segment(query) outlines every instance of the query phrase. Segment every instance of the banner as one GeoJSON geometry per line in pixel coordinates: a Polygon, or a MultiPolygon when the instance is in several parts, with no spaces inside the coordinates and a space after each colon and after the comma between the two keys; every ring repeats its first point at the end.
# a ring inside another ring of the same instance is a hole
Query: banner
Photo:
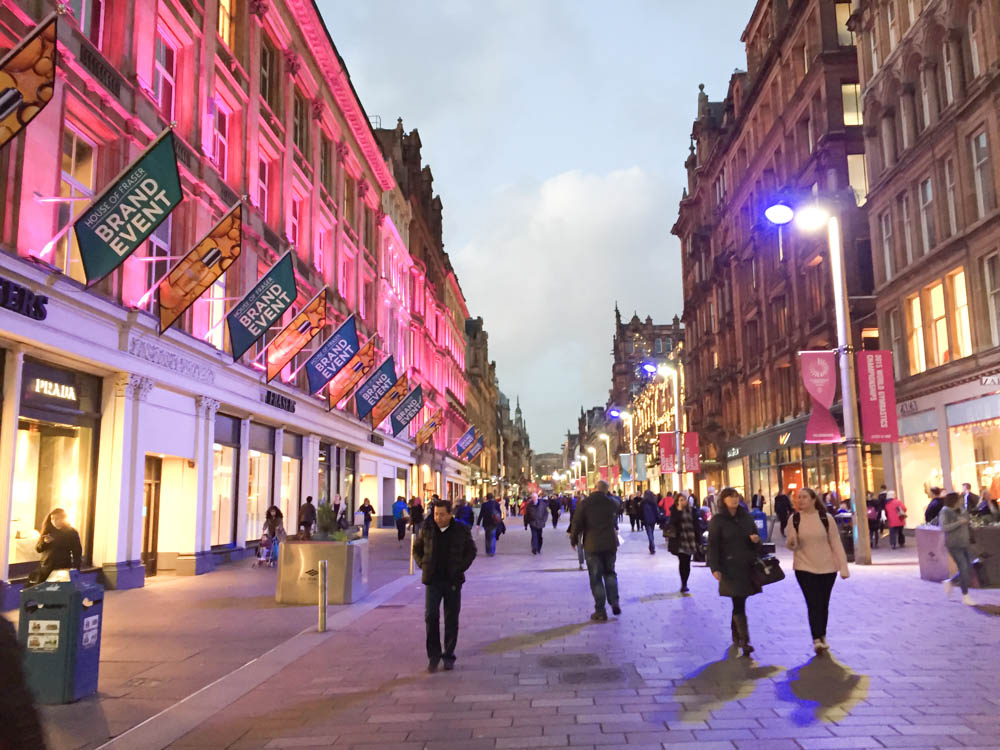
{"type": "Polygon", "coordinates": [[[351,360],[360,351],[355,318],[353,314],[321,345],[306,362],[304,368],[307,375],[310,393],[315,394],[336,376],[351,360]]]}
{"type": "Polygon", "coordinates": [[[479,455],[484,448],[485,444],[485,440],[484,437],[480,437],[476,442],[468,453],[467,460],[471,462],[473,460],[479,455]]]}
{"type": "Polygon", "coordinates": [[[241,254],[242,204],[238,202],[182,260],[173,267],[157,288],[159,316],[159,333],[161,334],[172,326],[197,299],[214,284],[241,254]]]}
{"type": "Polygon", "coordinates": [[[290,322],[272,341],[266,352],[266,379],[269,383],[327,324],[326,314],[327,304],[325,286],[290,322]]]}
{"type": "Polygon", "coordinates": [[[169,128],[155,140],[138,159],[129,166],[96,197],[89,208],[73,224],[87,283],[92,284],[110,273],[128,258],[155,230],[181,201],[183,196],[177,167],[173,132],[169,128]]]}
{"type": "Polygon", "coordinates": [[[636,481],[641,482],[647,481],[646,454],[644,453],[636,453],[634,457],[636,476],[636,481]]]}
{"type": "Polygon", "coordinates": [[[390,415],[390,421],[392,432],[394,437],[398,436],[422,410],[424,403],[422,391],[422,386],[418,385],[415,389],[410,392],[399,404],[390,415]]]}
{"type": "Polygon", "coordinates": [[[50,102],[54,91],[56,64],[57,15],[53,13],[44,20],[0,61],[0,149],[4,146],[31,122],[50,102]]]}
{"type": "Polygon", "coordinates": [[[634,481],[634,477],[632,475],[632,458],[631,454],[620,454],[621,481],[626,482],[634,481]]]}
{"type": "Polygon", "coordinates": [[[695,473],[700,472],[700,437],[698,432],[685,432],[683,440],[684,452],[684,472],[695,473]]]}
{"type": "Polygon", "coordinates": [[[288,251],[258,282],[227,315],[227,322],[234,361],[238,361],[247,350],[268,331],[272,324],[279,320],[283,314],[293,303],[297,296],[291,251],[288,251]]]}
{"type": "Polygon", "coordinates": [[[439,429],[443,422],[444,408],[439,408],[421,427],[418,431],[414,439],[415,443],[418,447],[431,438],[435,432],[439,429]]]}
{"type": "Polygon", "coordinates": [[[455,446],[455,451],[456,455],[461,456],[465,453],[475,440],[476,427],[472,426],[468,430],[458,441],[455,446]]]}
{"type": "Polygon", "coordinates": [[[375,343],[373,339],[359,350],[357,354],[348,362],[328,384],[329,409],[335,408],[365,376],[374,369],[376,354],[375,343]]]}
{"type": "Polygon", "coordinates": [[[674,433],[658,433],[660,460],[660,470],[662,474],[676,473],[676,441],[674,433]]]}
{"type": "Polygon", "coordinates": [[[466,460],[470,459],[468,455],[474,449],[476,444],[478,440],[482,438],[482,433],[477,429],[470,444],[466,450],[458,454],[458,457],[466,460]]]}
{"type": "Polygon", "coordinates": [[[601,480],[605,481],[609,481],[609,471],[610,467],[606,466],[601,466],[603,467],[599,467],[599,475],[601,480]]]}
{"type": "Polygon", "coordinates": [[[799,351],[801,371],[804,385],[812,400],[812,412],[806,428],[806,443],[834,443],[843,441],[840,430],[830,410],[836,394],[837,384],[836,352],[830,351],[799,351]]]}
{"type": "Polygon", "coordinates": [[[356,414],[362,420],[371,413],[375,406],[388,392],[396,381],[394,359],[390,355],[370,377],[361,384],[355,394],[356,414]]]}
{"type": "Polygon", "coordinates": [[[859,351],[857,356],[860,408],[863,438],[864,442],[877,443],[899,442],[899,438],[892,358],[892,351],[859,351]]]}
{"type": "Polygon", "coordinates": [[[372,410],[372,429],[377,428],[388,415],[398,407],[406,396],[408,389],[408,378],[406,374],[402,374],[396,381],[389,390],[376,404],[372,410]]]}

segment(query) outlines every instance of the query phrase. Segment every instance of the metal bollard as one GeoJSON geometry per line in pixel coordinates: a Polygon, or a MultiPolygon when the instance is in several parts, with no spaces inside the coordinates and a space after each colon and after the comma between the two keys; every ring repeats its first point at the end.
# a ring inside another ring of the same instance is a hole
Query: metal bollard
{"type": "Polygon", "coordinates": [[[326,632],[327,628],[328,588],[328,560],[319,560],[318,590],[318,633],[326,632]]]}
{"type": "Polygon", "coordinates": [[[411,539],[409,561],[409,575],[413,576],[414,570],[414,559],[413,550],[415,539],[415,534],[411,533],[411,539]]]}

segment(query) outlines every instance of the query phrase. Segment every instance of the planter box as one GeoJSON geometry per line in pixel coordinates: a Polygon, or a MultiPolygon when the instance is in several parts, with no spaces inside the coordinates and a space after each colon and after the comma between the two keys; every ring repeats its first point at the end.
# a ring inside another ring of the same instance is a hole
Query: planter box
{"type": "Polygon", "coordinates": [[[279,546],[278,576],[276,592],[276,601],[283,604],[314,605],[318,603],[319,561],[328,560],[328,603],[333,604],[348,604],[361,600],[368,592],[369,554],[368,540],[362,539],[348,542],[316,541],[285,541],[279,546]]]}
{"type": "MultiPolygon", "coordinates": [[[[933,581],[944,581],[956,573],[957,569],[944,544],[944,533],[939,527],[931,525],[921,525],[915,530],[921,579],[933,581]]],[[[973,559],[979,561],[979,565],[974,567],[971,583],[973,587],[1000,587],[1000,524],[983,527],[974,527],[973,559]]]]}

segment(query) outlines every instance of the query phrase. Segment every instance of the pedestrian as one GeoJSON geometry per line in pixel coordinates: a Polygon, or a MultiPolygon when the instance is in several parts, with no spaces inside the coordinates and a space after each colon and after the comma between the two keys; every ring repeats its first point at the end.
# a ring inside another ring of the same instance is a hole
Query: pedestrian
{"type": "Polygon", "coordinates": [[[688,583],[691,567],[691,560],[697,549],[697,532],[699,525],[695,507],[689,502],[689,498],[681,494],[676,499],[670,510],[669,520],[666,532],[668,537],[668,551],[677,556],[679,563],[679,572],[681,583],[680,593],[689,593],[688,583]]]}
{"type": "Polygon", "coordinates": [[[760,540],[755,522],[741,502],[741,496],[735,488],[727,487],[722,490],[718,500],[720,507],[719,512],[713,516],[709,525],[709,533],[707,557],[709,566],[719,585],[719,595],[732,598],[732,633],[734,646],[743,650],[743,656],[748,657],[755,649],[751,646],[745,606],[747,598],[762,591],[752,578],[752,567],[760,552],[760,540]]]}
{"type": "Polygon", "coordinates": [[[1000,505],[992,496],[988,488],[983,488],[980,493],[981,499],[976,512],[979,517],[989,517],[993,523],[1000,521],[1000,505]]]}
{"type": "Polygon", "coordinates": [[[815,653],[819,655],[829,650],[826,635],[830,600],[837,573],[844,579],[849,577],[847,558],[836,523],[831,520],[814,490],[804,487],[796,495],[797,510],[792,517],[792,528],[787,537],[786,546],[794,552],[793,568],[806,602],[809,622],[815,653]]]}
{"type": "Polygon", "coordinates": [[[613,614],[621,615],[618,584],[615,568],[618,539],[616,518],[621,504],[610,495],[608,482],[599,480],[593,493],[579,503],[571,529],[571,545],[576,549],[583,545],[595,608],[590,618],[595,621],[607,621],[606,603],[611,605],[613,614]]]}
{"type": "Polygon", "coordinates": [[[936,522],[941,510],[944,506],[944,491],[938,487],[933,487],[929,489],[930,500],[924,511],[925,523],[929,525],[936,522]]]}
{"type": "Polygon", "coordinates": [[[313,502],[313,496],[307,496],[306,501],[299,509],[298,518],[298,528],[304,539],[308,540],[311,536],[315,524],[317,519],[317,512],[313,502]]]}
{"type": "Polygon", "coordinates": [[[24,668],[24,657],[13,626],[6,618],[0,615],[0,673],[4,677],[0,682],[0,748],[15,750],[22,748],[34,750],[46,750],[45,737],[31,691],[28,686],[24,668]]]}
{"type": "Polygon", "coordinates": [[[962,497],[962,505],[966,513],[970,514],[977,510],[980,500],[980,496],[972,492],[970,483],[966,482],[962,484],[961,499],[962,497]]]}
{"type": "Polygon", "coordinates": [[[958,568],[958,573],[944,583],[946,594],[950,597],[955,580],[959,582],[962,592],[962,603],[971,606],[976,604],[969,594],[972,563],[972,541],[969,517],[965,510],[962,496],[954,492],[946,494],[940,514],[939,524],[945,536],[945,546],[958,568]]]}
{"type": "Polygon", "coordinates": [[[392,507],[393,516],[397,531],[397,537],[399,542],[403,541],[408,520],[409,520],[409,512],[407,503],[403,496],[398,496],[392,507]]]}
{"type": "MultiPolygon", "coordinates": [[[[415,536],[419,533],[424,520],[424,509],[421,500],[417,497],[413,497],[409,506],[411,533],[415,536]]],[[[436,494],[432,496],[432,502],[437,501],[439,498],[436,494]]]]}
{"type": "Polygon", "coordinates": [[[456,521],[464,524],[471,529],[472,526],[475,525],[475,514],[471,505],[466,502],[464,498],[460,498],[458,502],[454,515],[456,521]]]}
{"type": "Polygon", "coordinates": [[[553,529],[557,529],[557,524],[561,511],[561,502],[558,496],[551,496],[548,501],[548,505],[552,520],[552,525],[553,529]]]}
{"type": "Polygon", "coordinates": [[[659,509],[657,503],[656,497],[650,490],[646,490],[639,505],[640,518],[648,540],[649,554],[655,554],[654,533],[659,515],[659,509]]]}
{"type": "Polygon", "coordinates": [[[903,547],[903,531],[907,514],[906,507],[900,499],[896,498],[894,490],[888,490],[886,503],[884,512],[889,531],[889,540],[891,549],[896,549],[898,546],[903,547]]]}
{"type": "Polygon", "coordinates": [[[364,515],[363,524],[363,538],[369,538],[369,530],[375,510],[370,502],[369,498],[365,497],[358,511],[364,515]]]}
{"type": "Polygon", "coordinates": [[[341,495],[335,493],[334,499],[332,504],[333,508],[334,517],[339,518],[341,510],[342,500],[341,495]]]}
{"type": "Polygon", "coordinates": [[[55,508],[48,515],[44,524],[40,538],[36,545],[36,551],[41,553],[40,567],[34,571],[30,578],[31,583],[45,582],[53,571],[59,569],[80,569],[82,562],[82,545],[78,532],[70,525],[65,510],[61,508],[55,508]]]}
{"type": "Polygon", "coordinates": [[[480,509],[479,517],[476,523],[483,527],[485,539],[485,549],[487,556],[495,556],[496,550],[497,532],[499,527],[503,520],[503,516],[500,505],[494,498],[492,494],[487,494],[487,498],[480,509]]]}
{"type": "Polygon", "coordinates": [[[532,493],[525,511],[525,522],[530,527],[531,533],[531,548],[533,556],[541,553],[543,539],[543,533],[546,525],[548,510],[548,506],[544,501],[540,499],[537,493],[532,493]]]}
{"type": "Polygon", "coordinates": [[[866,502],[866,510],[869,528],[871,547],[877,548],[880,540],[883,522],[882,515],[882,508],[878,499],[870,496],[866,502]]]}
{"type": "Polygon", "coordinates": [[[778,519],[782,536],[786,538],[786,529],[788,521],[793,509],[790,498],[786,492],[780,487],[779,492],[775,497],[774,504],[774,512],[778,519]]]}
{"type": "Polygon", "coordinates": [[[429,672],[436,672],[441,661],[447,672],[454,668],[461,602],[461,588],[465,581],[465,574],[476,557],[477,551],[469,527],[459,523],[453,523],[452,504],[447,500],[436,499],[431,502],[432,522],[425,524],[415,539],[413,551],[414,560],[422,570],[422,582],[426,587],[425,604],[426,645],[429,672]],[[443,602],[445,625],[443,650],[440,633],[440,609],[443,602]]]}
{"type": "Polygon", "coordinates": [[[257,549],[257,559],[254,563],[253,567],[273,566],[277,564],[277,556],[280,543],[285,542],[286,534],[283,524],[283,514],[277,506],[273,505],[267,509],[257,549]]]}
{"type": "Polygon", "coordinates": [[[522,517],[525,530],[529,529],[528,506],[532,499],[526,496],[522,501],[520,505],[520,513],[522,517]]]}

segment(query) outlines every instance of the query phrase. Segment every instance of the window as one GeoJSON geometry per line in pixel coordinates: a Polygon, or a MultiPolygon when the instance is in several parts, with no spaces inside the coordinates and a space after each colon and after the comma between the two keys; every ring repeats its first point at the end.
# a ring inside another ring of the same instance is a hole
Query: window
{"type": "Polygon", "coordinates": [[[947,39],[942,46],[942,56],[944,85],[944,89],[946,104],[950,105],[954,100],[954,88],[953,84],[954,62],[952,58],[951,45],[947,39]]]}
{"type": "Polygon", "coordinates": [[[954,339],[954,358],[969,357],[972,353],[972,341],[966,277],[963,267],[948,276],[954,339]]]}
{"type": "Polygon", "coordinates": [[[208,302],[208,330],[205,336],[205,340],[217,349],[222,350],[224,346],[224,334],[225,328],[223,324],[226,313],[226,274],[224,273],[209,289],[207,295],[204,299],[208,302]]]}
{"type": "Polygon", "coordinates": [[[167,121],[172,121],[174,116],[174,96],[176,80],[176,57],[175,48],[166,37],[162,29],[158,29],[155,43],[153,93],[161,114],[167,121]]]}
{"type": "Polygon", "coordinates": [[[663,350],[662,345],[662,339],[656,338],[654,342],[654,354],[662,354],[663,350]]]}
{"type": "Polygon", "coordinates": [[[879,221],[881,230],[881,238],[884,262],[885,281],[891,280],[895,273],[895,250],[893,242],[893,234],[892,217],[891,212],[887,211],[880,215],[879,221]]]}
{"type": "Polygon", "coordinates": [[[841,84],[842,94],[844,126],[858,126],[863,125],[863,117],[861,101],[861,89],[859,83],[841,84]]]}
{"type": "Polygon", "coordinates": [[[969,33],[970,59],[973,79],[977,77],[982,73],[982,63],[980,57],[981,49],[982,45],[980,37],[980,28],[978,12],[974,8],[969,11],[968,25],[969,33]]]}
{"type": "Polygon", "coordinates": [[[353,307],[352,306],[354,281],[354,259],[345,253],[341,258],[340,267],[340,271],[338,279],[338,292],[349,308],[353,307]]]}
{"type": "Polygon", "coordinates": [[[297,148],[304,156],[308,156],[309,146],[309,104],[305,97],[296,89],[294,95],[293,118],[293,141],[297,148]]]}
{"type": "Polygon", "coordinates": [[[920,296],[915,294],[907,300],[907,330],[909,365],[909,374],[913,375],[926,371],[926,362],[920,296]]]}
{"type": "Polygon", "coordinates": [[[853,191],[857,206],[863,206],[867,202],[868,182],[865,157],[864,154],[849,154],[847,157],[849,183],[853,191]]]}
{"type": "MultiPolygon", "coordinates": [[[[148,241],[147,257],[151,260],[144,261],[145,269],[145,289],[149,290],[167,273],[169,264],[171,231],[171,216],[169,216],[154,230],[148,241]]],[[[153,312],[156,296],[149,293],[144,309],[153,312]]]]}
{"type": "Polygon", "coordinates": [[[318,232],[314,249],[313,264],[316,270],[321,274],[323,273],[326,265],[326,259],[328,251],[331,246],[330,239],[330,230],[321,226],[318,232]]]}
{"type": "Polygon", "coordinates": [[[320,154],[320,182],[326,189],[332,191],[333,187],[333,145],[331,140],[325,134],[321,137],[320,154]]]}
{"type": "Polygon", "coordinates": [[[266,158],[260,157],[258,164],[257,205],[265,219],[265,223],[268,218],[269,186],[270,170],[270,163],[266,158]]]}
{"type": "MultiPolygon", "coordinates": [[[[60,197],[85,199],[94,197],[94,175],[96,146],[71,127],[67,125],[64,129],[60,189],[60,197]]],[[[70,230],[59,242],[56,247],[54,263],[63,273],[80,282],[86,281],[75,233],[70,230]]],[[[58,203],[57,220],[58,228],[62,229],[72,222],[84,211],[88,204],[88,200],[75,200],[58,203]]]]}
{"type": "Polygon", "coordinates": [[[838,38],[838,44],[841,46],[855,46],[855,37],[853,32],[848,28],[847,24],[851,14],[851,2],[838,2],[835,6],[838,38]]]}
{"type": "Polygon", "coordinates": [[[1000,254],[995,253],[983,259],[983,267],[990,318],[990,327],[992,338],[992,344],[996,346],[1000,345],[1000,254]]]}
{"type": "Polygon", "coordinates": [[[228,134],[230,114],[222,104],[217,101],[215,102],[213,160],[224,180],[227,179],[228,149],[228,134]]]}
{"type": "Polygon", "coordinates": [[[260,93],[262,98],[272,111],[279,114],[277,105],[279,99],[278,72],[278,52],[274,45],[265,34],[262,40],[260,55],[260,93]]]}
{"type": "Polygon", "coordinates": [[[219,0],[218,13],[218,34],[226,45],[231,51],[234,47],[234,34],[236,7],[236,0],[219,0]]]}
{"type": "Polygon", "coordinates": [[[929,329],[931,348],[931,353],[934,366],[940,366],[950,361],[951,357],[949,342],[948,325],[944,286],[941,281],[926,290],[926,294],[929,305],[929,329]]]}
{"type": "Polygon", "coordinates": [[[902,332],[899,311],[896,307],[889,311],[888,321],[890,341],[891,339],[894,372],[897,377],[903,372],[902,361],[902,332]]]}
{"type": "Polygon", "coordinates": [[[920,12],[917,6],[917,0],[908,0],[908,21],[910,27],[916,22],[920,12]]]}
{"type": "Polygon", "coordinates": [[[899,20],[895,0],[890,0],[886,6],[887,16],[887,22],[889,38],[889,48],[890,52],[895,48],[899,40],[899,20]]]}
{"type": "Polygon", "coordinates": [[[977,218],[983,218],[996,207],[994,187],[989,147],[985,130],[975,135],[971,139],[974,185],[976,197],[977,218]]]}
{"type": "Polygon", "coordinates": [[[291,209],[289,217],[288,240],[298,248],[299,243],[301,222],[302,218],[302,198],[293,195],[291,203],[291,209]]]}
{"type": "Polygon", "coordinates": [[[874,75],[879,69],[878,43],[877,28],[877,19],[876,24],[871,28],[869,36],[870,52],[872,75],[874,75]]]}
{"type": "Polygon", "coordinates": [[[344,216],[347,222],[352,228],[355,226],[356,218],[357,185],[354,179],[345,171],[344,208],[344,216]]]}
{"type": "Polygon", "coordinates": [[[920,183],[919,188],[920,212],[920,221],[923,253],[928,253],[936,244],[932,181],[930,176],[920,183]]]}
{"type": "Polygon", "coordinates": [[[903,228],[904,247],[907,265],[913,262],[914,253],[913,248],[912,227],[909,194],[903,193],[897,199],[900,211],[900,215],[903,228]]]}
{"type": "Polygon", "coordinates": [[[100,48],[103,28],[103,20],[104,0],[69,0],[69,6],[83,34],[95,47],[100,48]]]}

